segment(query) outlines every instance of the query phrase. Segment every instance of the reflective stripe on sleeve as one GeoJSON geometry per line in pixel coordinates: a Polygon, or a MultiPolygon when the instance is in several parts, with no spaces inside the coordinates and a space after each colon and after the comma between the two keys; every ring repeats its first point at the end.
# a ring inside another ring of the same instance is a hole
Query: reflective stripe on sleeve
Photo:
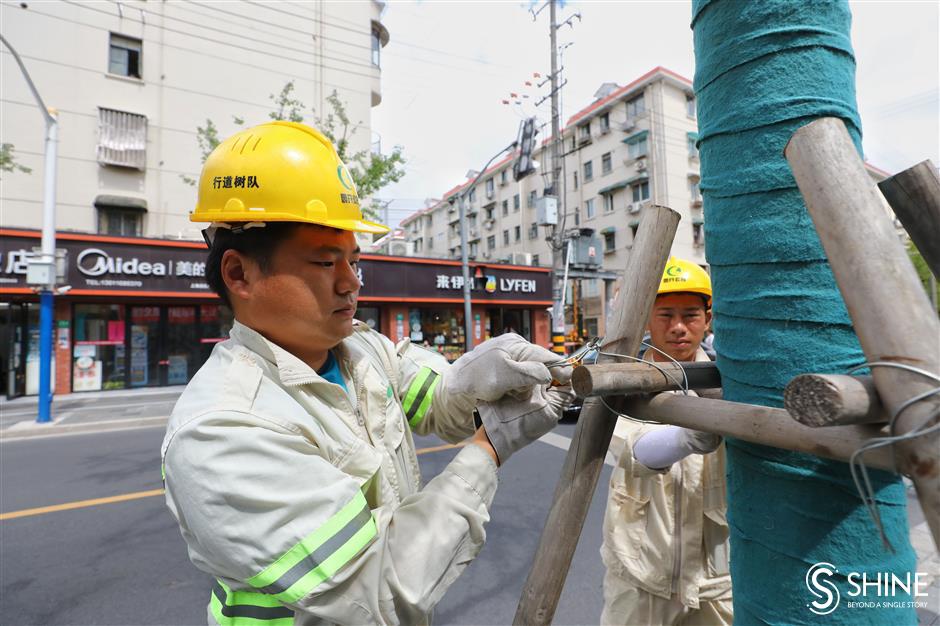
{"type": "Polygon", "coordinates": [[[352,559],[377,536],[377,528],[363,493],[357,492],[356,497],[318,529],[300,541],[263,571],[247,581],[252,586],[286,603],[292,603],[307,595],[323,582],[331,577],[352,559]]]}
{"type": "Polygon", "coordinates": [[[210,601],[210,611],[219,626],[293,626],[294,620],[294,610],[284,606],[274,597],[261,593],[242,591],[233,591],[221,581],[216,580],[213,586],[210,601]]]}
{"type": "Polygon", "coordinates": [[[422,367],[413,381],[408,387],[403,404],[407,419],[412,428],[416,427],[424,418],[430,408],[434,390],[440,379],[440,374],[427,367],[422,367]]]}

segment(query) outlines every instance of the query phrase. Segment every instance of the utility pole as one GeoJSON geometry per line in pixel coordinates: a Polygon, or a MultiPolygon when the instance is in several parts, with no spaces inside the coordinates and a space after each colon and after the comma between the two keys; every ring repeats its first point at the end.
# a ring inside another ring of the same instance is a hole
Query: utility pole
{"type": "MultiPolygon", "coordinates": [[[[565,215],[565,200],[559,192],[560,117],[558,84],[556,0],[548,0],[550,7],[550,43],[551,53],[550,62],[551,116],[552,132],[551,155],[551,192],[559,198],[559,214],[565,215]]],[[[561,354],[565,353],[564,337],[565,325],[562,297],[565,287],[562,281],[563,265],[563,257],[562,253],[564,237],[563,229],[556,223],[552,228],[551,240],[552,252],[553,284],[552,350],[561,354]]]]}
{"type": "Polygon", "coordinates": [[[40,361],[38,410],[37,423],[51,422],[52,380],[52,358],[54,302],[54,292],[56,281],[55,217],[57,148],[58,123],[56,110],[46,107],[19,55],[1,34],[0,40],[10,51],[17,63],[40,110],[45,122],[44,176],[43,183],[43,222],[40,255],[30,257],[27,267],[27,282],[38,287],[40,298],[40,361]]]}

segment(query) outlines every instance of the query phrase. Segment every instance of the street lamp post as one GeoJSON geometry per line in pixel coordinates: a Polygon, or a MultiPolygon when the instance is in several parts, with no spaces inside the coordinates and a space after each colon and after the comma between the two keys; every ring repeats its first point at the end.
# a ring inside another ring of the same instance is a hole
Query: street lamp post
{"type": "Polygon", "coordinates": [[[51,394],[54,293],[56,279],[55,234],[56,170],[58,124],[56,111],[47,107],[43,101],[19,55],[1,34],[0,40],[10,51],[19,66],[33,96],[37,102],[45,122],[44,170],[43,193],[43,221],[40,256],[29,258],[27,268],[27,283],[39,286],[40,299],[40,358],[39,404],[37,423],[51,422],[51,394]]]}

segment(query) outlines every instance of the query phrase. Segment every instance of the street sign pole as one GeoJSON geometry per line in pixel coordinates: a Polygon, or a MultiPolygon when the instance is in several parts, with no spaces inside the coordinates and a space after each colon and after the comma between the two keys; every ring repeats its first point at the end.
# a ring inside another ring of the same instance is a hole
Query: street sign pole
{"type": "Polygon", "coordinates": [[[39,407],[37,422],[44,423],[51,421],[52,384],[52,334],[54,311],[54,292],[56,281],[55,232],[56,169],[58,122],[56,110],[46,107],[19,55],[4,37],[0,34],[0,42],[9,49],[24,77],[45,121],[45,141],[43,199],[43,223],[40,255],[29,259],[27,269],[27,283],[38,286],[40,297],[40,356],[39,407]]]}

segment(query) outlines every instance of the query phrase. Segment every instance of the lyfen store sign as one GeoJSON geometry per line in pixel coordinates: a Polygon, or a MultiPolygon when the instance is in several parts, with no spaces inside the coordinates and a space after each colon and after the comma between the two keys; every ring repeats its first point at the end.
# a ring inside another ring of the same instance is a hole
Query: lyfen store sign
{"type": "MultiPolygon", "coordinates": [[[[167,245],[135,243],[131,240],[119,243],[83,240],[76,237],[59,235],[55,247],[66,250],[67,274],[66,284],[76,290],[119,291],[131,290],[211,294],[205,278],[206,247],[201,244],[182,244],[168,241],[167,245]]],[[[5,236],[0,239],[0,287],[26,287],[26,265],[32,250],[40,245],[40,238],[5,236]]]]}

